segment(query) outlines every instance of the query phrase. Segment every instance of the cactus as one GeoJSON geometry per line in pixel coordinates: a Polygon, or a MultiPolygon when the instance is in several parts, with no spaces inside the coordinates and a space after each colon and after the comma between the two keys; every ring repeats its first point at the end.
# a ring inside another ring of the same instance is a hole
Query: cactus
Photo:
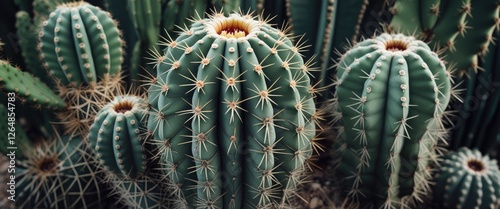
{"type": "Polygon", "coordinates": [[[58,92],[67,103],[66,111],[61,112],[56,115],[64,126],[66,134],[77,134],[86,135],[92,122],[100,107],[109,102],[116,94],[122,90],[121,73],[121,64],[123,60],[122,42],[119,31],[115,23],[108,13],[85,2],[75,2],[60,5],[49,15],[49,19],[43,22],[43,28],[39,35],[40,41],[39,46],[44,65],[55,79],[58,92]]]}
{"type": "Polygon", "coordinates": [[[95,208],[107,208],[105,198],[107,195],[100,182],[100,172],[96,168],[96,162],[88,153],[86,144],[81,138],[65,136],[61,137],[57,136],[52,140],[46,140],[34,145],[25,152],[27,159],[17,162],[16,171],[16,186],[17,192],[16,203],[19,208],[46,208],[61,209],[72,208],[76,209],[95,208]]]}
{"type": "Polygon", "coordinates": [[[44,65],[55,78],[64,85],[74,87],[95,85],[98,81],[106,76],[113,76],[119,74],[123,60],[122,41],[120,37],[120,33],[115,23],[109,14],[96,7],[84,2],[77,2],[59,5],[56,10],[49,15],[49,19],[43,22],[43,28],[39,36],[41,56],[44,61],[44,65]]]}
{"type": "Polygon", "coordinates": [[[310,92],[311,88],[307,70],[297,47],[292,44],[285,31],[274,29],[261,19],[256,20],[250,15],[233,13],[227,17],[220,13],[214,13],[209,18],[196,20],[190,28],[184,30],[176,40],[170,40],[162,56],[157,57],[157,77],[152,79],[152,84],[148,90],[151,109],[147,128],[153,133],[160,150],[161,160],[166,174],[184,198],[184,205],[189,200],[189,207],[250,208],[261,208],[282,205],[286,205],[296,186],[300,181],[305,162],[312,154],[311,143],[315,135],[315,107],[310,92]]]}
{"type": "Polygon", "coordinates": [[[12,66],[6,61],[0,59],[0,87],[3,92],[8,93],[15,93],[17,97],[26,102],[35,106],[39,108],[46,108],[59,109],[65,107],[65,103],[62,98],[61,98],[51,91],[51,89],[37,78],[12,66]]]}
{"type": "Polygon", "coordinates": [[[330,103],[336,120],[340,120],[339,137],[335,154],[338,165],[337,173],[340,178],[342,193],[357,202],[377,207],[407,206],[420,199],[428,187],[430,174],[428,166],[430,160],[436,160],[436,146],[446,133],[442,119],[446,107],[452,95],[450,73],[446,70],[442,60],[423,42],[400,34],[391,35],[384,33],[372,39],[368,39],[356,45],[344,54],[338,64],[335,99],[330,103]]]}
{"type": "Polygon", "coordinates": [[[487,156],[483,156],[478,150],[471,150],[464,147],[452,152],[448,153],[442,160],[441,166],[437,172],[435,179],[435,184],[433,187],[433,193],[434,201],[442,207],[446,209],[453,208],[469,208],[494,209],[500,207],[500,172],[496,160],[491,159],[487,156]]]}
{"type": "Polygon", "coordinates": [[[146,127],[142,124],[145,122],[147,114],[147,102],[139,97],[131,95],[125,95],[123,96],[115,96],[114,100],[103,107],[98,113],[93,124],[91,125],[88,138],[91,146],[96,154],[97,158],[109,171],[113,172],[117,175],[122,175],[130,178],[134,178],[139,174],[144,173],[148,164],[147,162],[151,157],[147,152],[147,142],[146,127]]]}

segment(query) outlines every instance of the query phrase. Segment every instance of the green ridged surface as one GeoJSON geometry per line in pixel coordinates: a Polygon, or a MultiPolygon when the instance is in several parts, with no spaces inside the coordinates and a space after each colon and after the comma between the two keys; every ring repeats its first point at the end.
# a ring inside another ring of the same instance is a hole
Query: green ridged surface
{"type": "Polygon", "coordinates": [[[16,93],[16,97],[19,98],[27,103],[38,107],[47,108],[59,109],[65,107],[65,103],[62,98],[56,95],[50,88],[37,78],[33,76],[26,72],[23,72],[19,69],[12,66],[6,61],[0,61],[0,80],[1,90],[6,93],[16,93]]]}
{"type": "Polygon", "coordinates": [[[390,25],[396,32],[403,33],[407,35],[413,35],[421,37],[426,40],[431,42],[428,44],[433,48],[453,47],[456,42],[456,39],[460,34],[464,34],[466,27],[466,18],[469,13],[470,15],[471,0],[448,1],[432,0],[397,0],[392,9],[394,15],[391,21],[390,25]]]}
{"type": "Polygon", "coordinates": [[[68,85],[77,86],[94,84],[107,74],[114,75],[120,72],[123,57],[122,42],[116,24],[107,13],[96,7],[83,2],[64,4],[58,7],[55,11],[51,13],[49,19],[44,22],[42,31],[39,35],[41,55],[50,74],[60,81],[64,85],[68,85]]]}
{"type": "Polygon", "coordinates": [[[212,15],[210,19],[195,21],[189,31],[184,32],[164,50],[164,61],[158,65],[156,82],[152,84],[148,92],[151,111],[148,126],[161,146],[161,157],[168,176],[179,189],[189,203],[190,208],[212,205],[225,208],[257,208],[286,205],[288,196],[294,190],[306,160],[311,154],[311,140],[315,134],[315,125],[311,118],[315,111],[313,101],[309,93],[310,81],[303,67],[304,63],[300,55],[289,39],[280,31],[247,16],[232,13],[230,16],[212,15]],[[212,25],[231,21],[248,24],[252,28],[245,38],[228,38],[217,34],[212,25]]]}
{"type": "Polygon", "coordinates": [[[495,209],[500,207],[500,172],[496,160],[491,159],[487,156],[483,156],[478,150],[471,150],[467,148],[462,148],[450,153],[443,157],[440,169],[437,171],[433,188],[433,194],[435,203],[446,209],[465,208],[495,209]]]}
{"type": "Polygon", "coordinates": [[[82,138],[65,136],[48,141],[43,141],[36,145],[26,152],[26,160],[17,161],[16,168],[16,204],[17,208],[37,208],[66,209],[71,208],[78,209],[97,208],[107,208],[105,201],[108,194],[106,193],[100,178],[100,174],[96,167],[96,162],[86,153],[88,152],[86,144],[82,138]]]}
{"type": "Polygon", "coordinates": [[[363,41],[344,54],[337,69],[337,81],[335,99],[332,101],[336,117],[340,120],[339,139],[336,145],[337,170],[344,195],[365,206],[370,205],[375,207],[406,206],[411,204],[410,194],[418,199],[427,188],[429,175],[428,164],[434,158],[436,145],[445,132],[441,119],[450,98],[450,78],[443,63],[425,43],[400,34],[395,35],[381,34],[375,38],[363,41]],[[397,42],[395,50],[387,50],[386,47],[397,42]]]}
{"type": "Polygon", "coordinates": [[[470,69],[478,70],[478,60],[485,55],[488,51],[489,44],[494,42],[493,36],[500,23],[500,6],[498,0],[489,0],[487,1],[472,1],[471,5],[472,7],[470,16],[466,18],[467,25],[470,29],[467,30],[464,36],[458,36],[454,44],[455,50],[447,50],[445,54],[446,60],[462,73],[466,72],[470,69]]]}
{"type": "Polygon", "coordinates": [[[104,106],[98,113],[93,124],[90,128],[89,135],[89,141],[98,159],[106,168],[117,175],[134,178],[139,174],[144,173],[146,169],[148,158],[148,154],[146,150],[146,139],[144,123],[146,119],[147,107],[146,101],[136,96],[124,95],[126,96],[116,96],[113,101],[104,106]]]}

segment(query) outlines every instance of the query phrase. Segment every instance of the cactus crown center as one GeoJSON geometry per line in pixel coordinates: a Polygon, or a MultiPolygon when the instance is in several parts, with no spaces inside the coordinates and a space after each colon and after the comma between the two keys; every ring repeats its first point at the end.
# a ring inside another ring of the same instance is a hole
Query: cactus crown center
{"type": "Polygon", "coordinates": [[[52,158],[48,157],[41,159],[37,164],[36,162],[36,167],[41,171],[45,173],[51,173],[57,169],[58,162],[57,158],[52,158]]]}
{"type": "Polygon", "coordinates": [[[468,168],[476,172],[483,172],[486,168],[484,164],[480,161],[475,159],[472,159],[467,162],[467,164],[468,168]]]}
{"type": "Polygon", "coordinates": [[[113,106],[113,109],[118,113],[124,113],[131,110],[133,107],[133,103],[130,101],[121,101],[119,102],[113,106]]]}
{"type": "Polygon", "coordinates": [[[243,20],[233,19],[226,19],[222,21],[221,20],[220,24],[217,24],[215,28],[216,31],[218,35],[224,36],[228,38],[239,38],[244,37],[248,34],[249,34],[251,27],[249,23],[243,20]]]}
{"type": "Polygon", "coordinates": [[[408,43],[406,41],[402,40],[390,40],[385,43],[386,49],[386,50],[393,51],[403,51],[407,49],[408,47],[408,43]]]}

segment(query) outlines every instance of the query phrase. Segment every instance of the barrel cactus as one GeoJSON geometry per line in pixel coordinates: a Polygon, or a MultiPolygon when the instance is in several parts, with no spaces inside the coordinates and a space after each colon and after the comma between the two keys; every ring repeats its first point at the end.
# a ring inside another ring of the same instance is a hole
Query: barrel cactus
{"type": "Polygon", "coordinates": [[[17,162],[16,173],[16,190],[18,195],[16,198],[16,204],[18,208],[48,208],[61,209],[72,208],[76,209],[97,208],[108,208],[106,200],[107,194],[101,183],[100,179],[102,174],[97,168],[96,160],[88,154],[88,148],[85,142],[79,137],[62,136],[51,140],[46,140],[34,145],[24,152],[26,159],[17,162]]]}
{"type": "Polygon", "coordinates": [[[71,134],[75,133],[85,135],[97,112],[97,107],[107,103],[121,88],[120,78],[121,66],[123,59],[122,41],[116,24],[108,13],[83,1],[58,5],[54,12],[50,13],[49,18],[43,22],[43,27],[39,35],[39,47],[44,66],[56,81],[59,93],[67,103],[67,110],[58,115],[60,120],[64,122],[66,133],[71,134]]]}
{"type": "Polygon", "coordinates": [[[342,193],[353,201],[376,208],[380,207],[407,206],[418,200],[428,190],[430,174],[428,165],[431,160],[436,160],[438,142],[444,137],[445,133],[442,117],[452,94],[450,74],[446,69],[442,61],[424,42],[399,34],[388,34],[384,33],[374,38],[365,40],[356,45],[342,56],[337,67],[336,94],[330,103],[336,120],[339,120],[339,138],[336,144],[337,173],[340,178],[342,193]]]}
{"type": "Polygon", "coordinates": [[[128,95],[122,96],[115,96],[114,100],[103,107],[98,113],[93,124],[91,125],[88,138],[91,146],[96,154],[97,159],[110,171],[115,173],[116,175],[134,178],[139,174],[144,173],[146,169],[149,160],[147,146],[147,132],[144,124],[147,114],[147,101],[137,96],[128,95]]]}
{"type": "Polygon", "coordinates": [[[312,154],[312,141],[315,135],[316,125],[314,121],[315,111],[307,65],[305,65],[300,53],[300,47],[294,46],[285,31],[281,31],[268,25],[265,20],[255,18],[250,15],[233,13],[227,16],[217,12],[206,19],[194,20],[190,28],[183,31],[177,39],[169,41],[163,55],[157,57],[157,74],[148,90],[150,107],[148,129],[152,132],[159,147],[162,164],[167,175],[176,186],[186,205],[191,208],[264,208],[281,205],[287,205],[297,186],[301,181],[306,161],[312,154]]]}
{"type": "Polygon", "coordinates": [[[500,207],[500,172],[496,160],[491,159],[487,156],[483,156],[478,150],[472,150],[464,147],[449,153],[443,157],[443,161],[439,170],[436,175],[435,184],[433,187],[433,194],[435,202],[445,208],[471,208],[492,209],[500,207]]]}

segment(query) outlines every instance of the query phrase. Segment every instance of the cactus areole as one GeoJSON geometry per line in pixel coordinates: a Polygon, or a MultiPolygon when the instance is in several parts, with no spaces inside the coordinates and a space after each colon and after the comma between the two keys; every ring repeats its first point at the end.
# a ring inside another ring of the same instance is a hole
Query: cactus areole
{"type": "Polygon", "coordinates": [[[177,186],[186,200],[194,196],[195,202],[186,203],[189,207],[246,208],[260,208],[286,205],[296,186],[300,181],[306,160],[311,156],[311,141],[315,135],[315,124],[313,118],[315,110],[307,68],[297,48],[286,35],[286,31],[281,31],[270,26],[263,20],[244,14],[232,14],[227,17],[221,14],[215,14],[206,19],[195,20],[190,28],[185,28],[178,38],[167,42],[163,55],[157,58],[157,76],[153,81],[148,92],[151,106],[148,128],[159,142],[166,173],[177,186]]]}
{"type": "Polygon", "coordinates": [[[442,118],[451,94],[451,78],[442,61],[425,43],[414,38],[402,35],[381,34],[378,37],[361,42],[343,55],[338,65],[334,110],[336,118],[340,120],[339,139],[337,144],[338,174],[343,179],[342,186],[348,196],[364,205],[369,202],[376,207],[407,206],[411,201],[420,199],[421,194],[425,194],[428,186],[426,179],[430,178],[429,161],[436,158],[436,147],[439,140],[443,138],[446,132],[443,127],[442,118]]]}

